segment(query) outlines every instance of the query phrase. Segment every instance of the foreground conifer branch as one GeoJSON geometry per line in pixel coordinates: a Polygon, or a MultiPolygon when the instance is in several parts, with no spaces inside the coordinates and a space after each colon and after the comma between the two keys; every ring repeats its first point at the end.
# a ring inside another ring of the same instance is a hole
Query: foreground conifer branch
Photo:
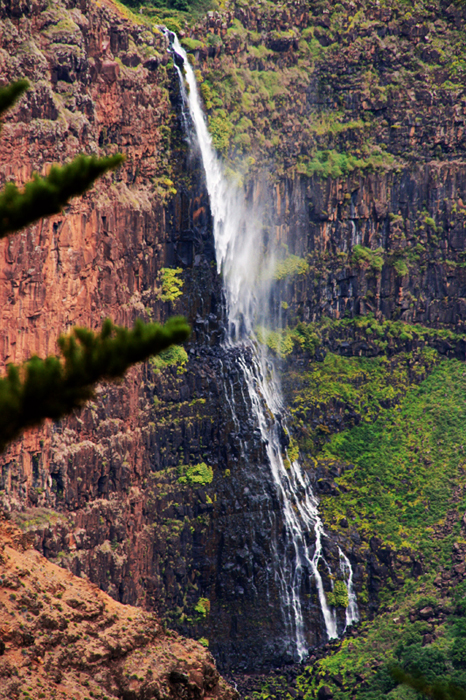
{"type": "MultiPolygon", "coordinates": [[[[70,163],[63,166],[53,166],[47,176],[43,177],[35,174],[33,180],[25,184],[24,189],[20,190],[15,182],[8,182],[0,193],[0,238],[19,230],[43,217],[60,213],[72,197],[81,195],[92,186],[96,179],[109,170],[118,167],[126,158],[121,153],[100,159],[93,156],[79,155],[70,163]]],[[[29,88],[28,80],[20,80],[0,89],[0,116],[29,88]]]]}
{"type": "Polygon", "coordinates": [[[415,676],[408,673],[399,668],[395,668],[390,672],[395,680],[411,688],[425,697],[435,700],[466,700],[466,691],[462,688],[450,683],[441,681],[437,681],[431,684],[422,676],[415,676]]]}
{"type": "Polygon", "coordinates": [[[4,88],[0,89],[0,116],[8,109],[13,106],[16,101],[29,87],[29,81],[23,79],[10,84],[4,88]]]}
{"type": "Polygon", "coordinates": [[[97,333],[85,328],[74,328],[68,335],[59,337],[59,344],[62,357],[49,356],[44,359],[35,356],[21,366],[9,364],[7,377],[0,380],[0,451],[25,429],[39,425],[47,418],[56,420],[70,413],[93,396],[94,385],[100,380],[112,380],[121,377],[130,366],[164,350],[174,343],[184,342],[191,330],[183,317],[173,317],[162,326],[137,320],[132,329],[116,326],[109,320],[104,321],[101,332],[97,333]]]}
{"type": "Polygon", "coordinates": [[[98,178],[110,169],[115,168],[124,161],[124,157],[121,153],[116,155],[99,159],[93,156],[82,155],[77,157],[70,163],[61,167],[53,165],[47,177],[39,177],[36,173],[33,180],[27,183],[21,192],[14,182],[7,183],[4,189],[0,194],[0,239],[8,234],[17,231],[43,217],[59,213],[72,197],[83,194],[94,182],[98,178]]]}

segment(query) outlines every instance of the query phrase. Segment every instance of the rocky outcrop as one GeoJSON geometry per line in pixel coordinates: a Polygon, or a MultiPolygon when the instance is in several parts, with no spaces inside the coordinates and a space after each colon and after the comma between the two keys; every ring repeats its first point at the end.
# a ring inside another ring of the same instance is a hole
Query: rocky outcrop
{"type": "Polygon", "coordinates": [[[151,698],[172,698],[233,700],[239,696],[219,675],[211,655],[200,643],[180,638],[175,632],[165,631],[156,616],[132,607],[119,604],[88,581],[77,577],[51,563],[31,547],[30,540],[2,516],[0,520],[0,556],[1,568],[0,591],[0,698],[12,700],[27,692],[32,699],[50,697],[58,693],[65,698],[104,697],[140,700],[151,698]]]}

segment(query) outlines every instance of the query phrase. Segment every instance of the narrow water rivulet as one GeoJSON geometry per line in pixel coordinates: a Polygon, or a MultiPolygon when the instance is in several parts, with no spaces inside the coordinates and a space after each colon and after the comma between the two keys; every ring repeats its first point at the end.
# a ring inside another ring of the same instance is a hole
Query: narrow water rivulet
{"type": "MultiPolygon", "coordinates": [[[[244,377],[248,395],[247,400],[267,455],[269,478],[273,483],[280,506],[283,531],[280,537],[272,526],[270,535],[276,539],[271,544],[273,575],[280,589],[281,613],[289,642],[293,645],[295,657],[302,661],[310,649],[306,637],[306,622],[302,601],[303,591],[308,588],[306,581],[311,577],[314,581],[327,638],[336,638],[343,630],[338,628],[336,610],[328,604],[320,569],[326,568],[333,583],[334,574],[346,582],[349,603],[345,615],[345,627],[359,620],[356,597],[353,587],[353,573],[349,559],[339,547],[339,572],[332,572],[323,554],[323,540],[327,537],[318,510],[318,503],[307,475],[288,450],[289,441],[285,418],[285,408],[273,365],[265,349],[256,339],[254,329],[261,323],[266,324],[275,262],[273,251],[264,236],[261,202],[247,204],[242,190],[227,179],[223,166],[214,149],[203,112],[194,73],[176,36],[167,31],[179,76],[182,95],[190,117],[184,116],[184,126],[188,129],[191,120],[203,163],[213,219],[215,244],[218,270],[223,276],[229,330],[226,342],[237,350],[237,362],[244,377]]],[[[231,398],[231,408],[235,421],[235,404],[231,398]]],[[[272,518],[271,514],[264,514],[264,518],[272,518]]]]}

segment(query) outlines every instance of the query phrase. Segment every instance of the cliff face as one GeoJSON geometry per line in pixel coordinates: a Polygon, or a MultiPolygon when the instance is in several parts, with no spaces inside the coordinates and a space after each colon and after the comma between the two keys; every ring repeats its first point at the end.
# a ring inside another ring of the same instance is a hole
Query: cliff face
{"type": "MultiPolygon", "coordinates": [[[[255,190],[259,172],[267,171],[271,187],[259,194],[272,211],[268,222],[271,239],[288,246],[289,251],[310,259],[310,278],[301,283],[285,320],[292,324],[297,315],[305,321],[373,313],[378,317],[463,330],[464,318],[464,259],[465,138],[464,48],[460,35],[466,18],[463,6],[421,3],[411,12],[398,2],[373,6],[362,1],[335,5],[323,1],[312,5],[302,2],[247,6],[231,2],[225,12],[212,12],[190,32],[199,42],[192,51],[204,81],[201,85],[213,137],[230,166],[255,190]],[[352,254],[355,244],[378,252],[380,262],[352,254]]],[[[291,301],[285,289],[281,301],[291,301]]]]}
{"type": "MultiPolygon", "coordinates": [[[[177,99],[178,84],[166,70],[166,42],[160,33],[129,20],[110,3],[30,3],[2,4],[1,72],[4,82],[26,76],[33,87],[3,126],[1,145],[2,179],[27,180],[35,169],[40,172],[81,152],[104,154],[122,150],[128,158],[123,169],[101,181],[92,192],[69,206],[63,216],[53,217],[2,243],[2,291],[3,325],[2,364],[56,351],[56,337],[75,323],[97,328],[105,317],[129,326],[136,317],[163,320],[174,308],[172,301],[161,301],[163,285],[160,270],[164,267],[191,266],[184,279],[186,295],[175,310],[187,313],[194,323],[192,340],[215,338],[219,328],[216,313],[218,294],[211,262],[213,258],[205,196],[194,162],[186,175],[185,150],[169,95],[177,99]],[[170,150],[173,140],[183,175],[175,192],[170,150]]],[[[183,600],[188,586],[195,586],[197,564],[188,568],[185,561],[206,526],[202,514],[207,509],[205,494],[196,495],[185,530],[181,534],[171,492],[180,491],[175,468],[179,462],[178,442],[185,444],[187,462],[202,450],[194,444],[210,427],[210,417],[204,417],[204,424],[193,425],[201,404],[194,395],[205,391],[212,379],[211,369],[186,378],[174,368],[136,367],[121,385],[98,388],[98,399],[76,418],[25,435],[2,459],[1,485],[4,507],[24,510],[26,526],[35,528],[40,549],[77,573],[85,573],[117,599],[166,610],[183,600]],[[170,409],[190,419],[189,430],[172,430],[170,409]],[[158,393],[166,415],[156,426],[155,417],[164,412],[156,406],[158,393]],[[161,525],[154,538],[153,521],[161,525]],[[173,573],[180,559],[178,579],[173,573]],[[172,472],[158,474],[166,466],[172,472]]],[[[184,488],[184,498],[190,508],[191,490],[184,488]]],[[[193,606],[201,595],[193,589],[193,606]]]]}
{"type": "MultiPolygon", "coordinates": [[[[128,326],[137,316],[159,320],[174,312],[186,314],[194,326],[187,357],[172,365],[152,363],[133,369],[121,385],[99,387],[96,400],[74,418],[25,435],[4,457],[1,467],[2,500],[26,530],[33,530],[37,549],[75,574],[85,575],[118,601],[156,610],[181,631],[208,638],[223,667],[253,668],[293,658],[286,647],[276,583],[270,573],[270,523],[261,516],[266,509],[278,534],[282,528],[280,509],[266,474],[264,448],[252,420],[235,354],[222,349],[221,284],[216,274],[209,208],[200,167],[183,138],[177,81],[161,33],[128,17],[110,2],[18,2],[2,5],[1,65],[5,82],[26,75],[34,87],[6,121],[0,142],[1,178],[24,179],[80,152],[126,153],[127,163],[59,217],[42,222],[1,244],[2,364],[54,351],[57,335],[75,323],[97,327],[105,316],[128,326]],[[182,294],[177,300],[164,293],[162,268],[181,268],[182,294]],[[235,404],[240,428],[231,415],[235,404]]],[[[296,2],[255,7],[234,6],[222,13],[211,13],[192,33],[203,45],[193,50],[214,140],[246,185],[250,199],[267,201],[270,238],[307,262],[305,272],[281,280],[271,302],[292,329],[303,323],[309,333],[288,356],[284,386],[291,406],[300,401],[298,376],[313,367],[311,358],[323,359],[328,350],[353,357],[385,357],[433,346],[444,356],[464,357],[464,337],[398,337],[391,326],[379,331],[328,324],[371,312],[379,323],[401,320],[440,329],[462,330],[465,316],[464,241],[465,186],[462,88],[443,85],[451,76],[435,66],[417,79],[417,54],[425,49],[429,64],[440,35],[453,47],[456,22],[464,22],[462,8],[427,10],[431,40],[398,9],[347,7],[351,28],[329,7],[296,2]],[[414,100],[423,111],[419,125],[410,105],[414,100]]],[[[422,572],[422,559],[414,545],[396,547],[351,523],[339,528],[325,545],[329,562],[338,561],[337,542],[352,559],[361,610],[371,616],[377,609],[382,586],[422,572]]],[[[370,401],[356,408],[347,397],[311,396],[303,415],[293,413],[294,432],[318,493],[341,497],[338,482],[349,462],[314,458],[331,434],[364,421],[370,401]]],[[[392,407],[437,366],[431,357],[407,356],[400,381],[396,357],[385,377],[379,412],[392,407]]],[[[304,594],[309,645],[322,645],[324,634],[313,583],[304,594]]],[[[352,384],[359,390],[364,378],[357,374],[352,384]]],[[[332,584],[323,570],[326,591],[332,584]]]]}
{"type": "Polygon", "coordinates": [[[3,10],[5,77],[10,80],[26,74],[37,87],[10,116],[3,130],[3,176],[25,180],[33,170],[81,151],[104,153],[122,150],[127,156],[125,167],[96,186],[96,190],[70,206],[64,215],[38,224],[4,244],[4,325],[9,344],[2,362],[25,360],[33,351],[41,355],[54,350],[56,336],[75,322],[95,327],[107,315],[118,323],[130,324],[136,316],[160,320],[173,311],[187,314],[194,328],[187,360],[173,366],[153,363],[134,369],[120,386],[100,386],[95,401],[76,417],[25,435],[6,455],[1,468],[4,507],[17,511],[21,526],[35,532],[35,545],[44,554],[79,575],[85,575],[119,601],[158,610],[175,626],[194,635],[216,634],[226,666],[238,660],[247,665],[255,648],[270,661],[282,653],[281,617],[268,614],[279,607],[274,581],[267,599],[261,595],[270,544],[265,526],[257,530],[255,503],[266,497],[279,522],[280,513],[264,478],[263,495],[255,496],[257,476],[239,450],[228,402],[233,395],[241,413],[249,458],[263,463],[263,448],[248,415],[235,358],[222,357],[217,345],[221,336],[219,283],[216,274],[208,205],[198,164],[188,153],[177,119],[179,104],[177,77],[166,69],[166,44],[161,34],[124,19],[110,4],[70,6],[34,3],[3,10]],[[162,267],[182,267],[183,294],[175,304],[164,292],[162,267]],[[206,463],[215,467],[214,481],[187,478],[181,483],[178,478],[190,468],[206,463]],[[24,155],[23,169],[15,168],[15,153],[24,155]],[[255,623],[258,614],[269,622],[261,630],[255,623]]]}

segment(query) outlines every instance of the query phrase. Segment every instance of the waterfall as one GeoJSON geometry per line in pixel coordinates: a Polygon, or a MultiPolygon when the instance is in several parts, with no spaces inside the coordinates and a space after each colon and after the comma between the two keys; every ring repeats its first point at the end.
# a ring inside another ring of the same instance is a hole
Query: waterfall
{"type": "MultiPolygon", "coordinates": [[[[260,203],[247,207],[243,192],[226,178],[223,165],[214,149],[202,108],[194,72],[176,35],[164,29],[169,39],[184,101],[188,106],[204,168],[213,221],[218,271],[223,275],[229,330],[227,344],[241,350],[238,354],[238,364],[246,381],[249,403],[267,455],[271,479],[281,508],[286,542],[281,548],[278,542],[272,542],[274,576],[280,588],[283,619],[288,637],[292,641],[297,657],[302,661],[308,653],[301,596],[305,577],[313,577],[328,640],[338,636],[336,610],[328,604],[319,566],[327,569],[332,581],[334,577],[323,555],[322,540],[327,537],[318,510],[318,501],[313,493],[309,478],[296,459],[290,458],[287,448],[285,410],[279,385],[275,377],[273,365],[253,333],[257,324],[266,320],[269,295],[273,279],[274,255],[266,248],[260,203]]],[[[346,627],[359,619],[351,565],[345,554],[339,549],[340,561],[339,569],[348,589],[349,606],[346,611],[346,627]]],[[[234,399],[227,396],[236,423],[234,399]]]]}

